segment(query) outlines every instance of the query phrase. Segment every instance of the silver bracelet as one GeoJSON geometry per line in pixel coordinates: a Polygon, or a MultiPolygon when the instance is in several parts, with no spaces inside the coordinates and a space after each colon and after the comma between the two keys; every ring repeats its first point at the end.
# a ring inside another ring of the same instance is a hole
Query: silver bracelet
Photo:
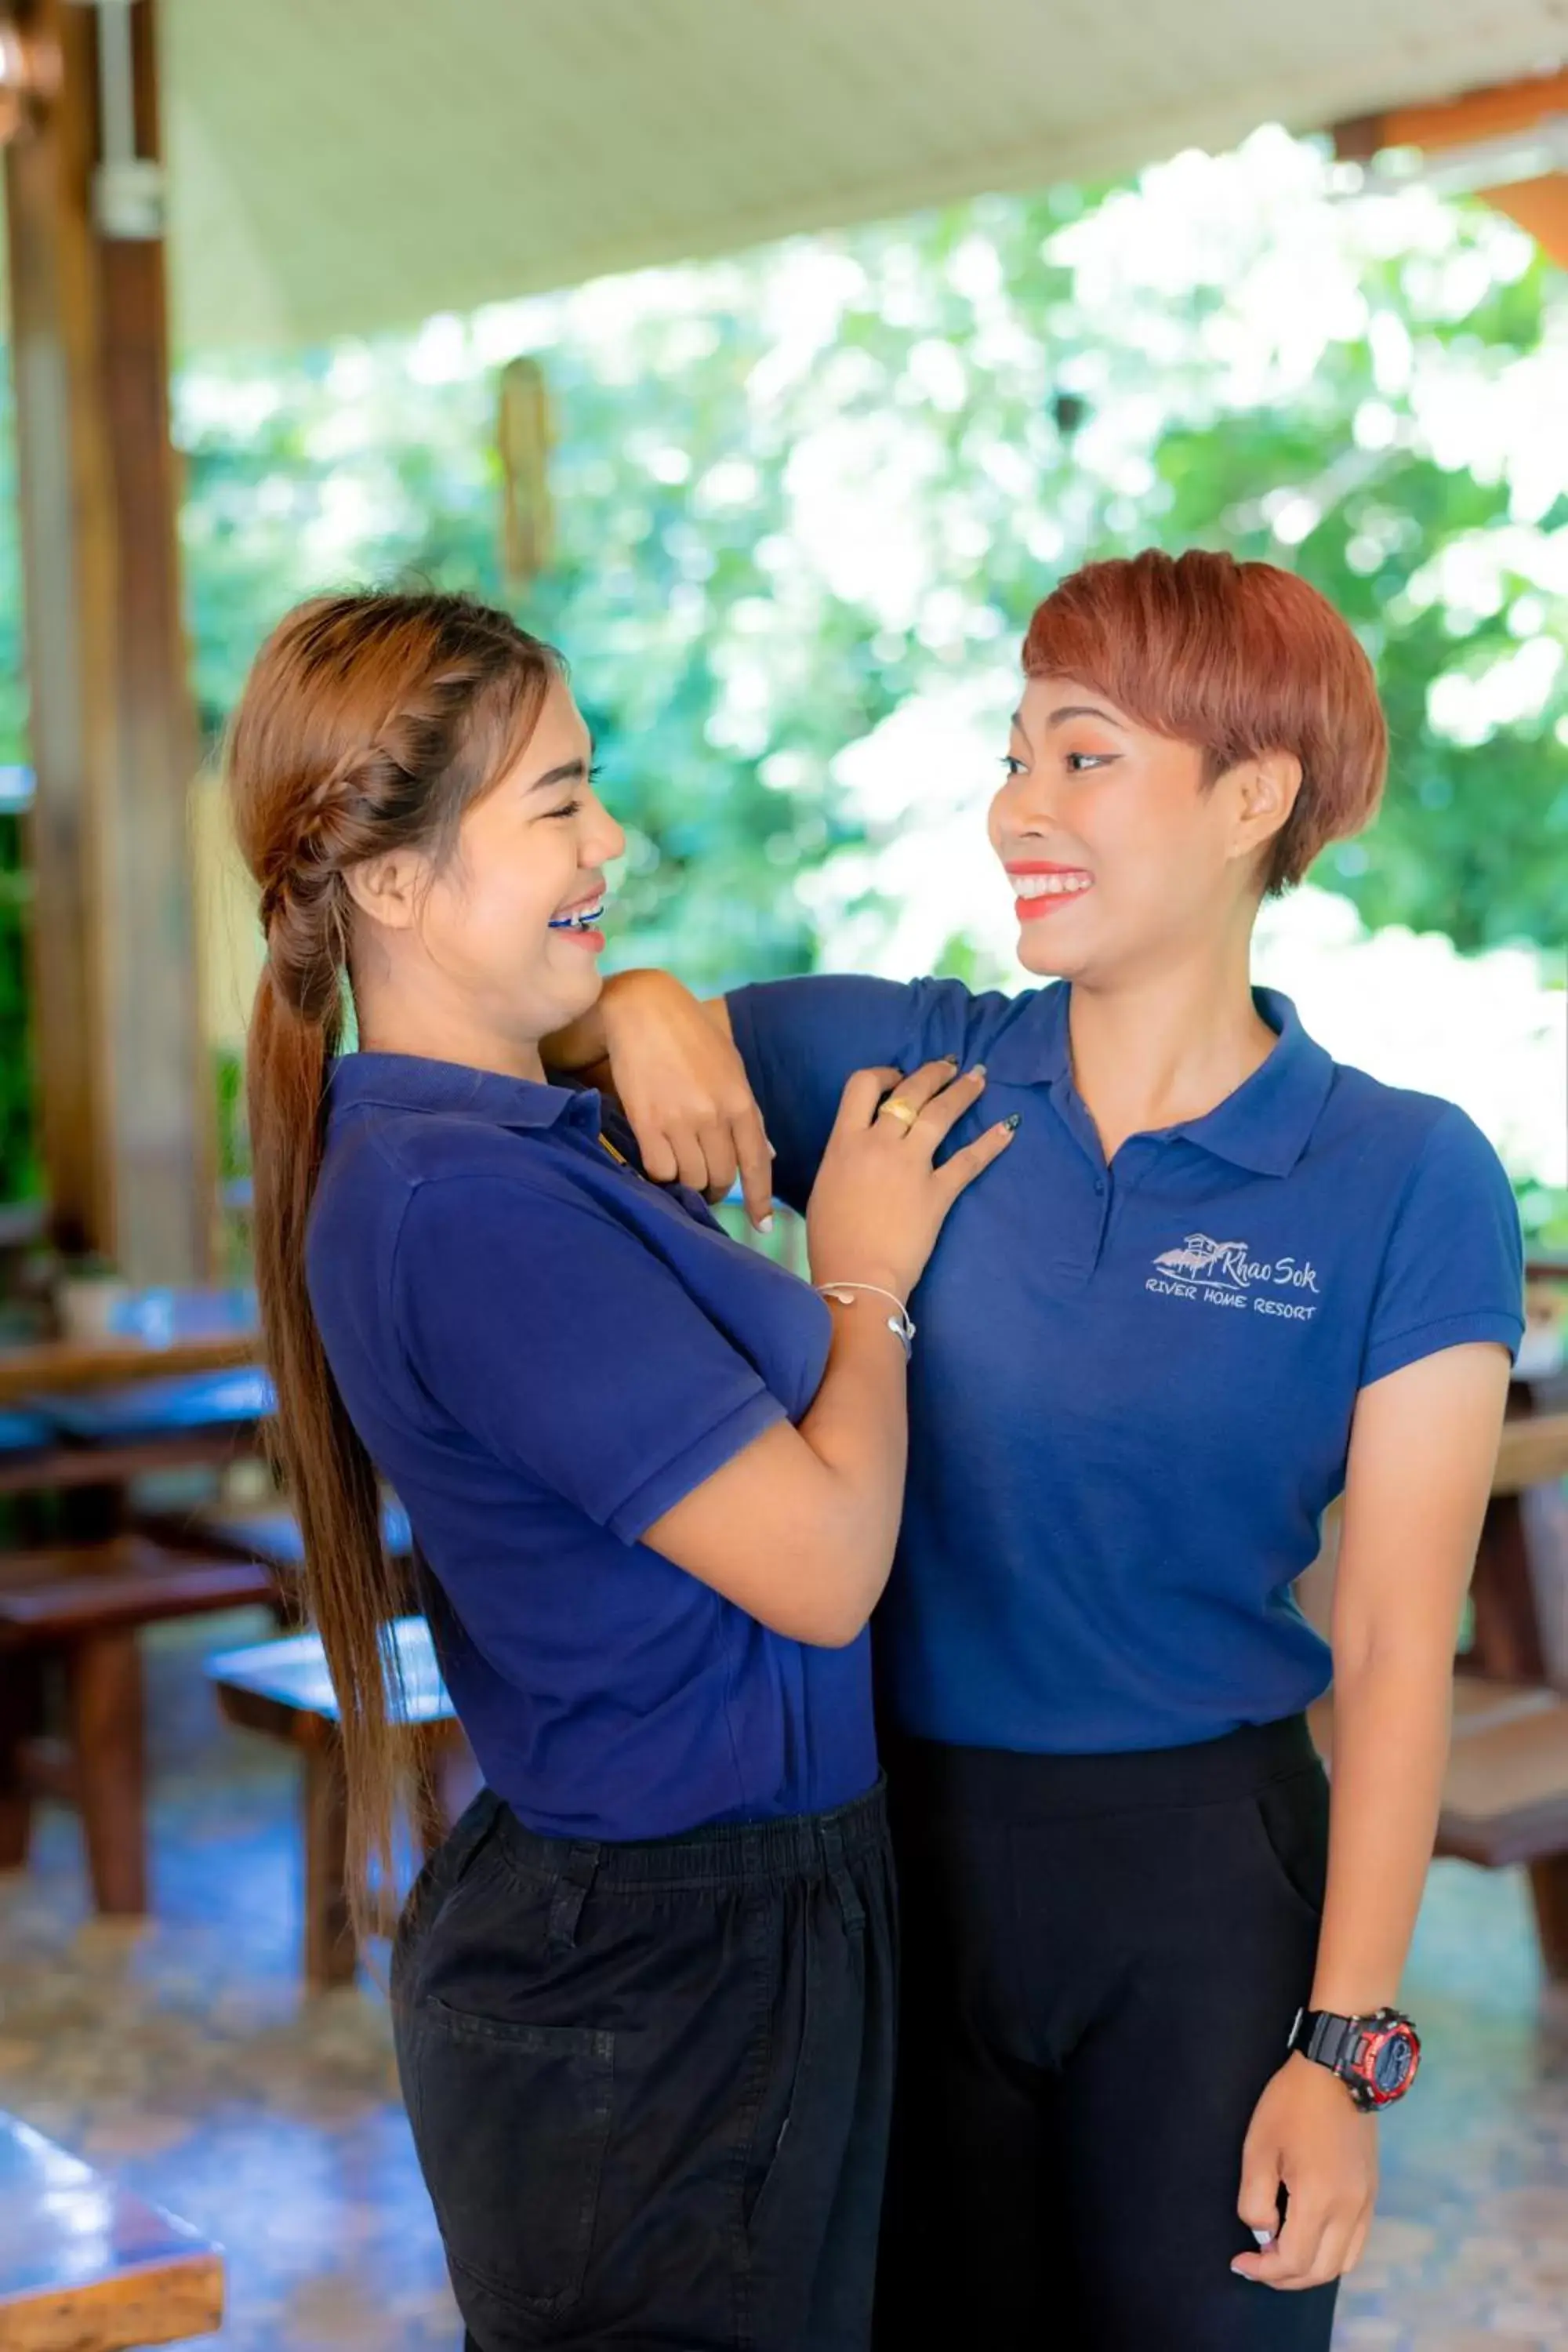
{"type": "Polygon", "coordinates": [[[847,1282],[816,1286],[819,1295],[846,1307],[853,1307],[857,1294],[868,1293],[889,1302],[896,1310],[895,1315],[887,1318],[886,1328],[900,1339],[907,1361],[910,1358],[917,1327],[910,1318],[903,1302],[894,1294],[878,1286],[862,1283],[847,1282]]]}

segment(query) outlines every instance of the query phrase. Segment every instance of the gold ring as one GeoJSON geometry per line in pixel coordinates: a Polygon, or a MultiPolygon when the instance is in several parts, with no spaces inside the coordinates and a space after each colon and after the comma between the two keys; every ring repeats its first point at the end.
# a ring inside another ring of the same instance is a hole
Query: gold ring
{"type": "Polygon", "coordinates": [[[897,1120],[908,1133],[919,1118],[919,1112],[913,1106],[900,1097],[892,1097],[881,1105],[878,1113],[879,1118],[890,1117],[897,1120]]]}

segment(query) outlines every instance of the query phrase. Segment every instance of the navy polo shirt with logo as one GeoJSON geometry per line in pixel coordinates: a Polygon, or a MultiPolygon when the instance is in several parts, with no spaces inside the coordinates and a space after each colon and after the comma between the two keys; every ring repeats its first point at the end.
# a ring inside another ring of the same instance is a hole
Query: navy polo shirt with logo
{"type": "Polygon", "coordinates": [[[726,1236],[695,1194],[658,1189],[600,1146],[600,1097],[434,1061],[368,1053],[343,1057],[331,1075],[327,1146],[307,1244],[310,1297],[347,1412],[374,1461],[399,1495],[439,1594],[431,1620],[447,1683],[489,1784],[542,1833],[625,1840],[835,1807],[865,1793],[877,1774],[866,1636],[844,1650],[809,1648],[771,1632],[640,1540],[653,1523],[772,1424],[803,1417],[819,1387],[830,1340],[829,1310],[806,1285],[726,1236]]]}
{"type": "Polygon", "coordinates": [[[1491,1147],[1458,1108],[1340,1066],[1305,1034],[1289,1001],[1261,990],[1256,1001],[1279,1041],[1259,1070],[1208,1116],[1125,1142],[1110,1168],[1070,1072],[1066,983],[1008,997],[943,981],[909,984],[824,976],[744,988],[728,999],[735,1036],[775,1148],[779,1195],[798,1207],[809,1192],[846,1076],[859,1066],[913,1066],[947,1054],[988,1066],[987,1094],[954,1140],[1012,1111],[1022,1115],[1013,1146],[957,1203],[916,1297],[909,1486],[900,1553],[875,1632],[895,1720],[916,1737],[1027,1752],[1104,1752],[1192,1743],[1295,1712],[1328,1686],[1330,1653],[1293,1601],[1292,1586],[1318,1551],[1320,1516],[1342,1489],[1352,1413],[1360,1390],[1432,1352],[1469,1341],[1516,1348],[1522,1332],[1521,1235],[1510,1185],[1491,1147]]]}

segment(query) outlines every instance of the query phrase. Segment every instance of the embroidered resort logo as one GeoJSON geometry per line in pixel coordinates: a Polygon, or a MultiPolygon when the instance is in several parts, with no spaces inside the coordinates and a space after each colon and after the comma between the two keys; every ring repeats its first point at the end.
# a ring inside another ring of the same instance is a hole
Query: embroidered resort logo
{"type": "Polygon", "coordinates": [[[1318,1308],[1300,1297],[1288,1298],[1275,1295],[1281,1291],[1319,1294],[1317,1272],[1311,1262],[1283,1254],[1271,1261],[1254,1257],[1249,1244],[1242,1241],[1216,1241],[1203,1234],[1194,1234],[1154,1258],[1155,1274],[1145,1282],[1149,1292],[1301,1321],[1311,1321],[1318,1308]]]}
{"type": "Polygon", "coordinates": [[[1199,1234],[1189,1236],[1180,1248],[1169,1251],[1155,1258],[1154,1264],[1163,1273],[1194,1281],[1198,1278],[1224,1282],[1241,1291],[1247,1288],[1247,1244],[1238,1242],[1217,1243],[1199,1234]]]}

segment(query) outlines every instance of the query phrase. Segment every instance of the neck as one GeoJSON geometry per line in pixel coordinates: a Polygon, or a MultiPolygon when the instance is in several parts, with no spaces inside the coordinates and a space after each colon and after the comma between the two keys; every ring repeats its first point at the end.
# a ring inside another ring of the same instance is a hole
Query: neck
{"type": "Polygon", "coordinates": [[[1102,987],[1075,982],[1070,999],[1069,1033],[1075,1083],[1100,1134],[1108,1162],[1131,1135],[1159,1130],[1207,1115],[1260,1067],[1278,1040],[1256,1010],[1251,992],[1247,937],[1216,952],[1212,944],[1162,970],[1102,987]]]}
{"type": "Polygon", "coordinates": [[[481,1008],[445,1001],[439,983],[423,982],[417,992],[387,985],[367,987],[356,980],[355,993],[360,1049],[437,1060],[539,1083],[546,1082],[539,1039],[521,1036],[487,1020],[481,1008]]]}

